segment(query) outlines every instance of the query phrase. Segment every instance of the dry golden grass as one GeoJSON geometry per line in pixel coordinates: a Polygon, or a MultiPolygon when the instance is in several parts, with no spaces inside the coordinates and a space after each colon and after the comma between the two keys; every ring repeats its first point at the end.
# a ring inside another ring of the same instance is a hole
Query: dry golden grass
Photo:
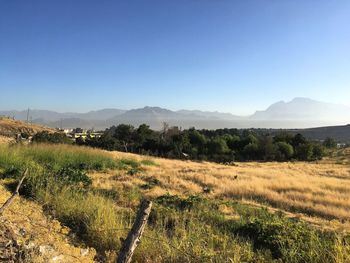
{"type": "MultiPolygon", "coordinates": [[[[45,215],[41,206],[36,203],[27,200],[17,196],[15,200],[5,211],[1,218],[2,222],[6,224],[7,227],[11,228],[15,239],[19,244],[25,247],[33,247],[34,251],[32,252],[29,251],[31,258],[30,262],[94,262],[95,250],[90,248],[86,255],[81,255],[81,248],[72,244],[71,239],[68,234],[69,230],[68,228],[64,227],[56,220],[49,220],[45,215]],[[45,249],[49,252],[41,253],[39,252],[40,246],[53,248],[51,249],[45,249]]],[[[0,204],[2,204],[8,199],[11,194],[3,185],[4,181],[1,181],[0,186],[0,204]]]]}
{"type": "Polygon", "coordinates": [[[0,144],[9,144],[11,143],[16,141],[14,139],[9,137],[3,136],[0,135],[0,144]]]}
{"type": "MultiPolygon", "coordinates": [[[[334,226],[339,229],[350,230],[350,167],[346,164],[338,164],[335,158],[316,163],[295,162],[283,163],[260,163],[256,162],[238,163],[232,166],[223,165],[212,163],[161,159],[142,156],[126,153],[114,152],[113,155],[117,158],[126,158],[138,160],[151,159],[158,165],[154,166],[144,166],[145,172],[135,175],[128,175],[119,171],[111,171],[107,173],[95,173],[91,175],[94,180],[93,185],[98,188],[119,190],[123,188],[130,188],[136,185],[140,186],[146,183],[149,178],[156,178],[160,183],[150,189],[144,191],[146,195],[153,197],[159,196],[166,193],[182,195],[186,195],[203,193],[205,188],[210,189],[210,193],[205,193],[209,198],[222,198],[235,199],[279,209],[288,212],[292,216],[303,218],[313,223],[321,225],[334,226]]],[[[345,155],[345,159],[349,160],[349,155],[345,155]]]]}
{"type": "Polygon", "coordinates": [[[32,135],[38,132],[45,131],[52,132],[56,131],[54,129],[39,125],[33,124],[29,124],[25,122],[11,119],[10,118],[0,117],[0,134],[8,136],[12,136],[18,133],[22,133],[23,132],[32,135]]]}

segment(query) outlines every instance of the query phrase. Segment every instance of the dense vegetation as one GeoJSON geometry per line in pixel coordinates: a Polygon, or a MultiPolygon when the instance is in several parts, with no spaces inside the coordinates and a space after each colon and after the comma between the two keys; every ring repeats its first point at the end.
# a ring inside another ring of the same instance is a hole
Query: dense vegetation
{"type": "MultiPolygon", "coordinates": [[[[339,235],[331,231],[318,230],[304,223],[290,220],[280,213],[271,213],[266,210],[243,205],[238,202],[221,200],[211,200],[201,196],[193,196],[181,197],[167,194],[156,198],[147,229],[135,256],[136,262],[305,262],[347,262],[350,256],[349,237],[339,235]]],[[[127,176],[137,176],[144,165],[156,165],[148,160],[140,162],[130,159],[114,159],[106,153],[83,147],[77,147],[66,145],[47,145],[35,144],[30,146],[19,145],[0,148],[0,175],[6,180],[18,178],[25,167],[29,167],[30,174],[22,193],[44,204],[47,211],[69,227],[87,244],[96,248],[103,260],[112,259],[120,247],[120,239],[125,237],[131,225],[138,202],[143,196],[142,187],[133,187],[108,191],[92,187],[87,171],[105,171],[109,169],[117,170],[116,178],[127,176]]]]}
{"type": "Polygon", "coordinates": [[[197,130],[193,128],[185,130],[181,130],[176,127],[169,128],[165,127],[162,131],[154,131],[144,124],[135,129],[133,126],[121,124],[107,129],[101,138],[76,139],[78,144],[101,148],[109,150],[116,150],[128,152],[140,153],[170,158],[187,158],[197,160],[207,160],[219,162],[244,161],[258,160],[259,161],[286,161],[295,159],[298,160],[309,161],[321,159],[324,153],[323,146],[319,143],[309,141],[300,134],[292,135],[284,132],[274,136],[264,134],[260,135],[250,130],[225,129],[211,130],[197,130]]]}
{"type": "MultiPolygon", "coordinates": [[[[65,134],[57,132],[53,133],[49,133],[48,131],[37,132],[32,138],[32,141],[38,143],[66,143],[68,144],[73,142],[65,135],[65,134]]],[[[27,138],[23,136],[22,134],[22,138],[27,138]]],[[[27,137],[28,139],[28,136],[27,137]]]]}

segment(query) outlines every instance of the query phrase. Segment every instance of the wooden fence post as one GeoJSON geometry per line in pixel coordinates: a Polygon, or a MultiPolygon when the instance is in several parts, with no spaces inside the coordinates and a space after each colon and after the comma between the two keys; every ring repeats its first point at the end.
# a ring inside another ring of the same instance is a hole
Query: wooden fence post
{"type": "Polygon", "coordinates": [[[144,231],[150,212],[151,212],[152,202],[147,200],[142,200],[139,210],[138,210],[136,218],[131,230],[128,235],[126,240],[123,242],[122,247],[119,253],[118,258],[116,262],[119,263],[130,263],[135,250],[137,246],[144,231]]]}
{"type": "Polygon", "coordinates": [[[3,205],[0,209],[0,215],[2,215],[2,214],[7,207],[10,206],[16,196],[17,194],[18,196],[20,186],[21,186],[24,180],[27,175],[28,171],[28,169],[27,167],[22,176],[22,177],[19,182],[14,192],[11,196],[3,205]]]}

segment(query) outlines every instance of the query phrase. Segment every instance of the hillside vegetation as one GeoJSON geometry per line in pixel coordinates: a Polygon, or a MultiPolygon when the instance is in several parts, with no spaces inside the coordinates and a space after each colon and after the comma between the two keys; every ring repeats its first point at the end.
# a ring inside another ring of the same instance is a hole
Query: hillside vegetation
{"type": "Polygon", "coordinates": [[[48,131],[48,132],[52,132],[55,130],[54,129],[34,124],[27,123],[22,121],[18,121],[7,117],[0,116],[0,135],[9,137],[13,137],[19,134],[33,135],[39,132],[48,131]]]}
{"type": "MultiPolygon", "coordinates": [[[[0,219],[0,262],[33,262],[37,263],[58,262],[94,262],[93,259],[96,253],[93,249],[86,249],[82,244],[78,245],[73,243],[72,239],[69,235],[69,228],[65,227],[58,221],[47,216],[40,205],[33,201],[21,197],[15,199],[14,203],[8,208],[0,219]]],[[[2,181],[0,188],[0,204],[4,203],[10,196],[9,190],[4,187],[10,181],[2,181]]]]}
{"type": "Polygon", "coordinates": [[[349,215],[349,181],[350,174],[348,166],[328,160],[323,163],[238,163],[234,165],[224,165],[202,162],[168,160],[118,152],[111,153],[90,148],[67,145],[32,144],[26,145],[0,146],[0,172],[3,183],[9,190],[27,166],[30,174],[20,194],[42,205],[46,214],[69,228],[71,237],[81,244],[94,248],[97,252],[95,259],[104,262],[114,260],[121,245],[121,239],[125,238],[132,224],[141,197],[151,198],[155,202],[144,237],[133,259],[138,262],[322,262],[350,262],[349,215]]]}

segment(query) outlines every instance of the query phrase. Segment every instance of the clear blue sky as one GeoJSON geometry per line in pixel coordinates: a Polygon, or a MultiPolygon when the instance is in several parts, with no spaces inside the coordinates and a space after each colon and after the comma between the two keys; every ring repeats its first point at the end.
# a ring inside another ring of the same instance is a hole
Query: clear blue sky
{"type": "Polygon", "coordinates": [[[24,109],[28,107],[64,111],[84,111],[108,107],[125,109],[146,106],[159,106],[171,109],[191,109],[216,110],[241,114],[249,114],[274,102],[302,96],[319,100],[350,105],[350,1],[308,0],[274,1],[192,0],[147,0],[141,1],[127,0],[123,1],[101,0],[0,0],[0,109],[24,109]]]}

